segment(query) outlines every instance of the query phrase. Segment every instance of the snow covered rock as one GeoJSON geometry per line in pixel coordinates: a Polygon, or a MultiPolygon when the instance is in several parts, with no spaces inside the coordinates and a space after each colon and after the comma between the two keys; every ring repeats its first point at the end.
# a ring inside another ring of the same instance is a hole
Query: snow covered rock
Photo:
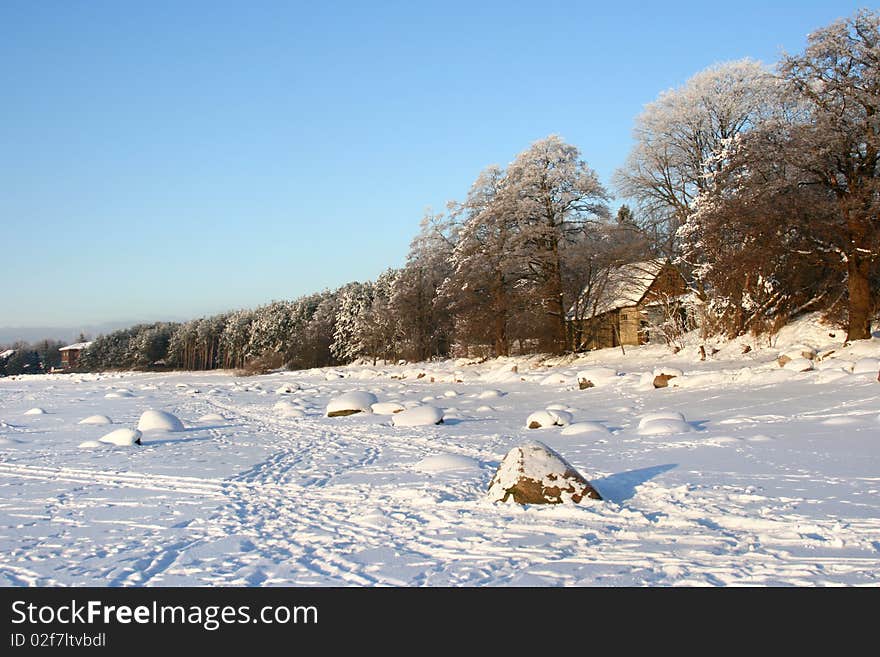
{"type": "Polygon", "coordinates": [[[184,431],[184,426],[180,419],[170,413],[159,410],[146,410],[140,417],[137,428],[140,431],[161,430],[175,432],[184,431]]]}
{"type": "Polygon", "coordinates": [[[869,373],[876,374],[880,373],[880,360],[873,358],[863,358],[855,362],[852,370],[854,374],[858,374],[869,373]]]}
{"type": "Polygon", "coordinates": [[[568,501],[578,503],[585,498],[601,500],[601,496],[590,483],[557,453],[543,443],[535,441],[523,444],[510,450],[500,464],[490,483],[488,490],[489,499],[496,502],[505,502],[511,498],[518,504],[556,504],[568,501]]]}
{"type": "Polygon", "coordinates": [[[585,421],[574,423],[562,428],[561,435],[579,435],[591,433],[608,435],[610,432],[605,426],[597,422],[585,421]]]}
{"type": "Polygon", "coordinates": [[[406,409],[402,404],[395,402],[381,402],[372,405],[371,408],[373,413],[379,415],[391,415],[402,412],[406,409]]]}
{"type": "Polygon", "coordinates": [[[28,410],[23,414],[26,415],[39,415],[46,414],[46,412],[43,408],[37,407],[35,407],[28,410]]]}
{"type": "Polygon", "coordinates": [[[105,435],[99,439],[99,442],[121,446],[141,445],[142,431],[125,428],[120,428],[105,435]]]}
{"type": "Polygon", "coordinates": [[[637,431],[639,435],[660,435],[690,432],[694,429],[690,424],[686,422],[683,414],[675,411],[667,411],[644,415],[640,420],[637,431]]]}
{"type": "Polygon", "coordinates": [[[208,413],[197,419],[201,422],[223,422],[227,420],[223,415],[216,413],[208,413]]]}
{"type": "Polygon", "coordinates": [[[684,422],[686,417],[681,413],[677,411],[662,411],[642,415],[638,426],[640,429],[647,424],[656,420],[678,420],[684,422]]]}
{"type": "Polygon", "coordinates": [[[294,383],[285,383],[277,388],[275,391],[276,394],[289,394],[294,392],[298,390],[299,386],[294,383]]]}
{"type": "Polygon", "coordinates": [[[793,345],[778,355],[777,360],[781,367],[785,367],[787,362],[798,359],[812,360],[816,358],[816,350],[811,347],[804,345],[793,345]]]}
{"type": "Polygon", "coordinates": [[[556,410],[545,410],[535,412],[528,416],[526,423],[526,427],[530,429],[546,428],[553,426],[566,426],[570,424],[572,419],[572,415],[566,411],[556,410]]]}
{"type": "Polygon", "coordinates": [[[500,398],[504,393],[498,390],[493,389],[489,389],[481,392],[477,395],[477,399],[485,400],[486,399],[493,399],[500,398]]]}
{"type": "Polygon", "coordinates": [[[653,379],[652,384],[655,389],[668,387],[670,379],[678,378],[673,374],[663,374],[655,375],[653,379]]]}
{"type": "Polygon", "coordinates": [[[393,415],[392,424],[397,427],[407,427],[437,425],[443,423],[444,414],[442,410],[433,406],[426,405],[412,408],[393,415]]]}
{"type": "Polygon", "coordinates": [[[682,369],[671,367],[664,366],[662,367],[658,367],[653,370],[654,377],[663,375],[671,377],[683,377],[684,373],[682,369]]]}
{"type": "Polygon", "coordinates": [[[112,419],[105,415],[96,414],[98,415],[92,415],[85,418],[78,422],[78,424],[83,425],[107,425],[112,424],[112,419]]]}
{"type": "Polygon", "coordinates": [[[793,358],[786,361],[780,365],[789,371],[798,372],[811,371],[814,367],[812,360],[801,358],[793,358]]]}
{"type": "Polygon", "coordinates": [[[378,400],[374,394],[361,391],[352,391],[331,399],[326,408],[326,417],[337,417],[346,416],[358,413],[364,413],[368,414],[372,413],[372,405],[378,403],[378,400]]]}
{"type": "Polygon", "coordinates": [[[605,384],[611,381],[619,375],[616,369],[604,367],[593,367],[578,372],[577,377],[578,385],[581,390],[590,388],[605,384]]]}
{"type": "Polygon", "coordinates": [[[108,393],[103,396],[108,399],[123,398],[129,398],[134,396],[132,392],[128,390],[119,390],[108,393]]]}
{"type": "Polygon", "coordinates": [[[419,471],[428,473],[452,471],[473,470],[479,468],[479,463],[474,459],[465,456],[447,453],[425,457],[415,464],[414,468],[419,471]]]}
{"type": "Polygon", "coordinates": [[[84,448],[82,449],[91,448],[99,448],[105,446],[101,442],[93,440],[86,440],[78,445],[78,448],[84,448]]]}

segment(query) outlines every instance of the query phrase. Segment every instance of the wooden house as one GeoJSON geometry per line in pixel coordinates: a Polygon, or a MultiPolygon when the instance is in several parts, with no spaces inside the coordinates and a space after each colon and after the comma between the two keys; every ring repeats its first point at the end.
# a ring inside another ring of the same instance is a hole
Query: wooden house
{"type": "Polygon", "coordinates": [[[81,352],[90,346],[92,342],[80,342],[63,347],[59,349],[61,356],[61,368],[65,370],[77,368],[81,352]]]}
{"type": "Polygon", "coordinates": [[[590,286],[584,290],[578,302],[569,312],[568,317],[573,348],[577,351],[648,343],[657,338],[654,329],[670,319],[671,315],[692,328],[694,323],[686,304],[690,291],[680,271],[666,259],[656,259],[650,261],[627,264],[600,272],[590,286]]]}

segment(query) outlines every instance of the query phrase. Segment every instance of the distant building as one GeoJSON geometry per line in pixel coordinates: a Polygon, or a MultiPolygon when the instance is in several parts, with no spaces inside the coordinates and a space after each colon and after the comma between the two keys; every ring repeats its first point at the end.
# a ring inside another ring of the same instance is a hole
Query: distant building
{"type": "Polygon", "coordinates": [[[61,356],[61,368],[64,370],[77,368],[81,352],[90,346],[93,342],[80,342],[63,347],[59,349],[61,356]]]}
{"type": "Polygon", "coordinates": [[[7,360],[10,357],[14,354],[16,350],[13,349],[9,349],[2,352],[0,352],[0,362],[7,360]]]}
{"type": "Polygon", "coordinates": [[[645,344],[653,341],[652,329],[673,317],[692,328],[695,322],[685,303],[691,294],[686,282],[680,271],[666,259],[656,259],[650,261],[627,264],[600,272],[591,285],[584,289],[578,303],[567,313],[574,349],[578,351],[620,346],[645,344]]]}

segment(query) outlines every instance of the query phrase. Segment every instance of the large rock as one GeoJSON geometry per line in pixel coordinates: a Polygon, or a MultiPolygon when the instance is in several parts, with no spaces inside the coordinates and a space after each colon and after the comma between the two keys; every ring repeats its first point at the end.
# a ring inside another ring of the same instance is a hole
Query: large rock
{"type": "Polygon", "coordinates": [[[393,425],[397,427],[404,427],[427,426],[441,424],[444,420],[444,412],[435,406],[425,405],[408,409],[394,415],[392,419],[393,425]]]}
{"type": "Polygon", "coordinates": [[[164,411],[151,409],[143,412],[139,419],[137,427],[138,431],[142,431],[160,430],[172,432],[177,432],[185,430],[184,426],[180,419],[168,412],[164,411]]]}
{"type": "Polygon", "coordinates": [[[611,382],[619,375],[616,369],[604,367],[594,367],[577,372],[577,378],[580,390],[591,388],[611,382]]]}
{"type": "Polygon", "coordinates": [[[545,410],[532,413],[526,420],[526,428],[533,429],[545,428],[553,426],[566,426],[570,424],[572,420],[572,414],[561,410],[545,410]]]}
{"type": "Polygon", "coordinates": [[[326,417],[337,417],[346,416],[358,413],[372,414],[372,405],[378,403],[377,397],[371,393],[360,391],[353,391],[334,398],[328,403],[326,411],[326,417]]]}
{"type": "Polygon", "coordinates": [[[124,428],[120,428],[105,435],[99,439],[99,442],[119,446],[141,445],[141,431],[124,428]]]}
{"type": "Polygon", "coordinates": [[[504,502],[512,498],[514,502],[521,504],[556,504],[569,501],[578,503],[585,498],[601,500],[601,496],[590,483],[557,453],[543,443],[532,441],[511,449],[502,461],[491,481],[488,490],[488,496],[493,501],[504,502]]]}

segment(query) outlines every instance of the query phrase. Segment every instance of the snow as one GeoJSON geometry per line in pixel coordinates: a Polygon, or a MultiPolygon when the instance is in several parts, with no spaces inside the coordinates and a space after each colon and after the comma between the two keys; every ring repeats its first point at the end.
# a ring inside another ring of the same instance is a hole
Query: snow
{"type": "Polygon", "coordinates": [[[146,431],[159,430],[173,432],[185,431],[184,426],[180,419],[167,411],[150,409],[143,412],[140,417],[137,425],[137,429],[142,432],[146,431]]]}
{"type": "Polygon", "coordinates": [[[46,414],[46,411],[42,408],[38,407],[34,407],[24,412],[24,415],[41,415],[46,414]]]}
{"type": "Polygon", "coordinates": [[[571,423],[572,419],[572,415],[567,412],[559,410],[545,410],[543,411],[537,411],[529,415],[524,426],[528,428],[545,428],[553,426],[565,426],[571,423]],[[537,424],[539,427],[533,427],[533,424],[537,424]]]}
{"type": "Polygon", "coordinates": [[[374,414],[383,415],[391,415],[405,410],[405,406],[397,402],[381,402],[372,404],[371,409],[374,414]]]}
{"type": "Polygon", "coordinates": [[[611,433],[605,426],[597,422],[587,421],[583,421],[570,424],[562,429],[561,435],[570,436],[580,435],[592,433],[595,434],[603,434],[607,435],[611,433]]]}
{"type": "Polygon", "coordinates": [[[271,391],[279,387],[278,373],[241,380],[230,372],[58,374],[0,378],[0,586],[466,586],[543,584],[551,586],[736,585],[878,585],[880,578],[880,386],[875,373],[854,374],[846,365],[880,357],[880,339],[843,346],[844,332],[804,323],[785,328],[771,340],[744,335],[701,362],[694,341],[674,355],[660,345],[596,351],[576,358],[515,357],[471,365],[443,360],[422,365],[333,368],[345,376],[326,380],[324,370],[283,373],[302,388],[292,397],[306,417],[284,418],[254,384],[271,391]],[[537,435],[597,487],[604,500],[552,506],[495,505],[486,495],[489,482],[506,453],[537,435]],[[391,417],[364,413],[340,419],[322,417],[328,402],[357,388],[382,400],[408,406],[431,394],[435,399],[454,386],[459,418],[437,427],[392,427],[391,417]],[[83,417],[108,414],[119,427],[133,427],[148,408],[163,408],[189,423],[186,433],[148,434],[139,448],[94,444],[113,426],[78,424],[83,417]],[[569,376],[593,367],[616,368],[614,384],[581,391],[573,385],[538,385],[551,372],[548,364],[569,376]],[[566,428],[533,431],[523,427],[526,413],[564,404],[579,422],[566,428]],[[821,370],[788,373],[775,359],[793,345],[814,346],[821,370]],[[687,387],[640,389],[640,375],[666,366],[684,370],[687,387]],[[586,422],[599,424],[612,432],[564,433],[586,422]],[[104,393],[125,387],[138,396],[106,400],[104,393]],[[677,431],[642,435],[645,425],[671,427],[677,431]],[[499,387],[505,392],[485,402],[479,394],[499,387]],[[50,410],[50,415],[24,416],[34,405],[50,410]],[[191,388],[221,390],[220,394],[188,395],[191,388]]]}
{"type": "Polygon", "coordinates": [[[428,456],[417,462],[413,467],[417,470],[423,472],[431,473],[464,470],[474,470],[479,469],[479,462],[472,458],[456,454],[445,454],[428,456]]]}
{"type": "Polygon", "coordinates": [[[358,391],[352,391],[338,396],[331,399],[326,408],[327,414],[343,411],[354,411],[366,413],[372,413],[372,405],[378,403],[378,400],[374,394],[368,392],[358,391]]]}
{"type": "Polygon", "coordinates": [[[99,441],[95,440],[86,440],[79,444],[77,448],[89,449],[105,447],[106,446],[106,442],[103,443],[99,441]]]}
{"type": "Polygon", "coordinates": [[[594,367],[578,371],[576,377],[578,381],[590,381],[594,386],[605,385],[614,381],[618,375],[617,370],[613,368],[601,367],[594,367]]]}
{"type": "Polygon", "coordinates": [[[100,414],[94,414],[96,415],[91,415],[79,421],[79,424],[90,425],[105,425],[112,424],[111,418],[106,415],[100,414]]]}
{"type": "Polygon", "coordinates": [[[855,374],[859,374],[868,373],[877,375],[880,374],[880,359],[872,358],[861,358],[853,365],[852,372],[855,374]]]}
{"type": "Polygon", "coordinates": [[[106,434],[99,439],[99,443],[105,443],[120,446],[128,446],[135,445],[141,438],[142,434],[140,430],[134,430],[126,428],[120,428],[106,434]]]}
{"type": "Polygon", "coordinates": [[[410,427],[435,425],[443,422],[444,416],[444,412],[435,406],[425,405],[408,409],[393,416],[392,422],[395,427],[410,427]]]}
{"type": "Polygon", "coordinates": [[[76,343],[62,347],[58,350],[61,351],[78,350],[82,350],[88,348],[92,344],[91,340],[86,342],[82,342],[76,343]]]}

